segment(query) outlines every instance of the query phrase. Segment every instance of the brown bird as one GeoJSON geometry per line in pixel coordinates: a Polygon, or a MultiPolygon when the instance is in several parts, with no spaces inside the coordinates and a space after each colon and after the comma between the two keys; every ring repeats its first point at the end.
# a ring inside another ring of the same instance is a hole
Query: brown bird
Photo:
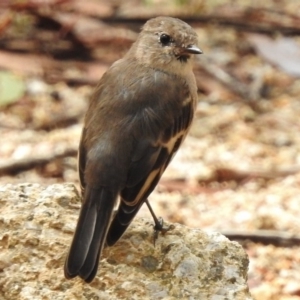
{"type": "Polygon", "coordinates": [[[197,100],[197,90],[192,67],[192,55],[201,53],[195,31],[186,23],[178,19],[167,17],[157,17],[146,22],[136,41],[125,56],[114,63],[102,77],[92,97],[86,116],[79,149],[79,173],[83,200],[76,230],[64,268],[66,279],[79,276],[87,282],[91,282],[97,273],[99,259],[104,244],[110,246],[117,242],[127,228],[145,201],[153,215],[156,230],[162,229],[162,225],[154,215],[147,199],[157,184],[163,173],[186,136],[192,121],[197,100]],[[117,210],[114,215],[114,207],[118,204],[117,210]]]}

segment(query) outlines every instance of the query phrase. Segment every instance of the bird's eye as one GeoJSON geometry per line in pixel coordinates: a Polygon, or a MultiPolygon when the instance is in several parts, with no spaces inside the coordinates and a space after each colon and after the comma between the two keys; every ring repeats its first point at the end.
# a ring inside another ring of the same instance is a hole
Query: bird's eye
{"type": "Polygon", "coordinates": [[[168,45],[172,41],[171,37],[167,34],[162,34],[160,37],[160,41],[164,47],[165,46],[168,45]]]}

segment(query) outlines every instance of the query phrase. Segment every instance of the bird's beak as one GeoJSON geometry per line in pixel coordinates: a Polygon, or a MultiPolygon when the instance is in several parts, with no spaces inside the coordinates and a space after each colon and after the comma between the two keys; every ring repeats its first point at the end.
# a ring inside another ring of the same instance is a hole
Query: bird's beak
{"type": "Polygon", "coordinates": [[[194,45],[188,45],[190,46],[182,47],[177,48],[177,53],[176,55],[177,59],[181,61],[182,62],[187,62],[187,61],[191,56],[191,54],[201,54],[203,53],[201,49],[194,45]]]}
{"type": "Polygon", "coordinates": [[[201,54],[204,52],[201,49],[194,45],[190,45],[184,48],[182,48],[182,54],[201,54]]]}

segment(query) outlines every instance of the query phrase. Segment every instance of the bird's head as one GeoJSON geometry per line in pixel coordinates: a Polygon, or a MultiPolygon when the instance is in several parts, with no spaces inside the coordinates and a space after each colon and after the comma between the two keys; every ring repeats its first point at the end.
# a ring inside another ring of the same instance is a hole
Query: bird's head
{"type": "Polygon", "coordinates": [[[174,73],[182,72],[186,69],[190,70],[191,66],[190,62],[193,55],[202,53],[202,50],[198,46],[198,38],[196,32],[186,23],[178,19],[169,17],[157,17],[146,22],[136,42],[130,51],[134,53],[135,57],[141,62],[154,67],[174,73]]]}

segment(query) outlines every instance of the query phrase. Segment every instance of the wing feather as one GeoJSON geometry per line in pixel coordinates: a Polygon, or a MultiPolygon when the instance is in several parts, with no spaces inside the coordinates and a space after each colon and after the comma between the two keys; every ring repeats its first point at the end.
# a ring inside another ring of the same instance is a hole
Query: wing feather
{"type": "MultiPolygon", "coordinates": [[[[125,231],[141,206],[155,188],[163,173],[180,146],[186,135],[191,124],[194,106],[192,99],[183,107],[181,115],[177,117],[171,127],[167,128],[162,135],[159,144],[152,153],[150,156],[147,146],[143,155],[139,154],[141,156],[140,160],[132,163],[132,168],[129,172],[138,172],[140,167],[143,171],[140,180],[134,185],[131,184],[126,186],[121,192],[121,201],[117,212],[111,224],[107,237],[107,245],[113,245],[125,231]],[[145,173],[145,169],[143,165],[146,160],[149,164],[147,166],[147,172],[145,173]]],[[[151,145],[148,146],[151,150],[151,145]]]]}

